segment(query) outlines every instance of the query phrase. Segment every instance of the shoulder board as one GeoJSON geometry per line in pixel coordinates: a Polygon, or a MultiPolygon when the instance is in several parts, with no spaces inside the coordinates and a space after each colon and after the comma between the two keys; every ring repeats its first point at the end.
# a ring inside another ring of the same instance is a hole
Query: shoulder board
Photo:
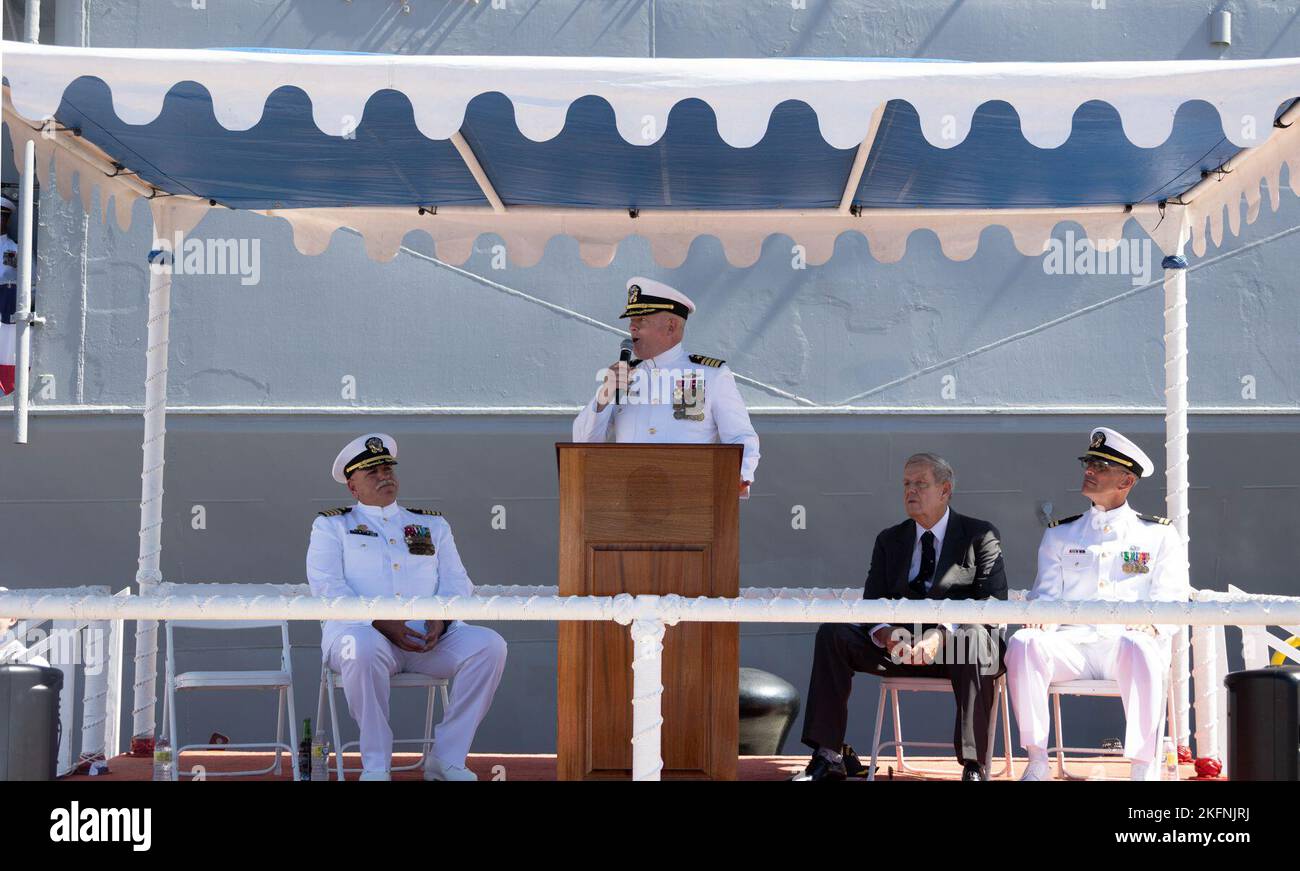
{"type": "Polygon", "coordinates": [[[327,511],[318,512],[319,516],[327,517],[347,515],[352,509],[351,507],[342,507],[326,510],[327,511]]]}
{"type": "Polygon", "coordinates": [[[412,508],[408,507],[404,509],[409,512],[421,515],[436,516],[443,516],[440,511],[418,508],[412,508]]]}
{"type": "Polygon", "coordinates": [[[1165,517],[1140,513],[1138,513],[1138,517],[1143,520],[1149,522],[1164,525],[1171,525],[1171,520],[1165,517]]]}
{"type": "Polygon", "coordinates": [[[1048,525],[1048,528],[1053,528],[1062,525],[1071,523],[1077,520],[1083,516],[1082,513],[1060,519],[1051,521],[1048,525]]]}
{"type": "Polygon", "coordinates": [[[715,358],[693,354],[689,356],[690,361],[696,364],[714,367],[720,367],[725,361],[715,358]]]}

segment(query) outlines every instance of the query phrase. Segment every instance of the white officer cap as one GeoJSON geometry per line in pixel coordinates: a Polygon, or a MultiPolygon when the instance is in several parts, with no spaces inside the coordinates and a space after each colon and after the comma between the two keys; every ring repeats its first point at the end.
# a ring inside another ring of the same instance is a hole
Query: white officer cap
{"type": "Polygon", "coordinates": [[[14,202],[7,197],[0,196],[0,211],[6,211],[11,212],[17,210],[14,202]]]}
{"type": "Polygon", "coordinates": [[[1152,473],[1154,465],[1150,459],[1135,443],[1115,430],[1107,427],[1098,427],[1091,432],[1089,449],[1079,460],[1102,459],[1118,464],[1139,477],[1149,477],[1152,473]]]}
{"type": "Polygon", "coordinates": [[[638,317],[667,311],[686,318],[695,311],[695,304],[684,294],[668,285],[643,277],[633,277],[627,281],[627,305],[620,318],[638,317]]]}
{"type": "Polygon", "coordinates": [[[350,442],[340,451],[333,464],[332,475],[337,483],[345,484],[350,475],[356,471],[380,465],[396,465],[398,452],[396,441],[390,435],[382,433],[369,433],[358,437],[350,442]]]}

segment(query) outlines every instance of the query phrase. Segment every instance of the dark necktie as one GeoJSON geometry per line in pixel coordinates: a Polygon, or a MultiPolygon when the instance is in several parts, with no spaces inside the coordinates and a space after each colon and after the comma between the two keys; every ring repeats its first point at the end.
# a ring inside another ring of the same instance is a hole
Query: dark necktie
{"type": "Polygon", "coordinates": [[[919,596],[924,596],[926,592],[926,584],[933,576],[936,563],[934,542],[935,537],[932,531],[926,530],[921,537],[922,550],[920,567],[916,578],[909,583],[912,592],[919,596]]]}

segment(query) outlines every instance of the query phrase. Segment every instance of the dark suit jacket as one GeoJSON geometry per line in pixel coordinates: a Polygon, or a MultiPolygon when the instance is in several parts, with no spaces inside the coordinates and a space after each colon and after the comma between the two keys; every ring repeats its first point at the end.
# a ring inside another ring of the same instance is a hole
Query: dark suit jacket
{"type": "MultiPolygon", "coordinates": [[[[1007,585],[998,530],[989,522],[960,514],[950,508],[948,523],[941,550],[936,559],[935,581],[927,592],[926,599],[1007,599],[1007,585]]],[[[917,528],[913,520],[909,519],[881,532],[876,538],[863,598],[909,598],[908,582],[917,528]]]]}

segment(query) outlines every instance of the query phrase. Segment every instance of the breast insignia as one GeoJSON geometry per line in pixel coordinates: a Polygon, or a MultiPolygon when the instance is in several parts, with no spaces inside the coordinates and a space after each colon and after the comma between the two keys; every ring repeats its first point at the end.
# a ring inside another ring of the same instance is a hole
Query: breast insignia
{"type": "Polygon", "coordinates": [[[342,507],[340,508],[335,508],[324,511],[318,512],[319,516],[328,517],[347,515],[352,509],[351,507],[342,507]]]}
{"type": "Polygon", "coordinates": [[[415,514],[431,516],[442,516],[441,512],[436,510],[417,508],[405,508],[407,511],[415,514]]]}
{"type": "Polygon", "coordinates": [[[716,368],[721,366],[725,361],[720,359],[699,355],[693,354],[689,356],[690,361],[698,365],[703,365],[716,368]]]}
{"type": "Polygon", "coordinates": [[[1138,517],[1143,520],[1149,522],[1164,525],[1171,525],[1171,520],[1161,516],[1138,513],[1138,517]]]}
{"type": "Polygon", "coordinates": [[[1057,520],[1053,520],[1048,524],[1048,528],[1052,528],[1074,522],[1083,516],[1082,514],[1078,514],[1057,520]]]}

